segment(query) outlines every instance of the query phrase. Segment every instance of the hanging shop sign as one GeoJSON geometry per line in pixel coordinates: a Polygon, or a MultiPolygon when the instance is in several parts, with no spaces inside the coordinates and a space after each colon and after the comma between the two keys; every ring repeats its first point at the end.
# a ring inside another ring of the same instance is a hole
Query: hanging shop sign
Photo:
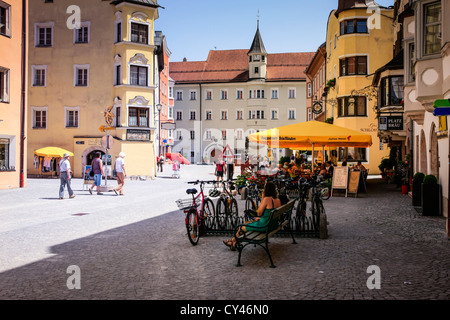
{"type": "Polygon", "coordinates": [[[138,141],[150,141],[150,131],[146,130],[132,129],[127,129],[127,140],[138,141]]]}
{"type": "Polygon", "coordinates": [[[380,116],[379,119],[379,124],[378,129],[381,130],[395,131],[399,131],[403,130],[403,116],[380,116]]]}

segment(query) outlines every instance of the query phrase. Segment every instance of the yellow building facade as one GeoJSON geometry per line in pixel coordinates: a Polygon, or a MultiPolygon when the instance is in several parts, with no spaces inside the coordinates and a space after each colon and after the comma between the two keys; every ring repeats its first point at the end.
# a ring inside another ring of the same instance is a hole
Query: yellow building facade
{"type": "Polygon", "coordinates": [[[154,76],[154,23],[158,16],[158,6],[156,1],[121,1],[80,0],[74,5],[70,0],[48,1],[41,0],[30,3],[29,38],[29,105],[28,174],[50,175],[58,171],[54,159],[45,159],[34,156],[34,150],[48,146],[61,147],[74,153],[71,162],[75,177],[82,177],[86,165],[90,165],[95,152],[108,153],[110,157],[108,163],[113,165],[120,151],[126,154],[127,176],[137,176],[154,177],[156,172],[154,141],[155,137],[154,76]],[[111,136],[107,145],[106,133],[111,136]],[[108,119],[104,116],[108,113],[113,116],[108,119]],[[106,132],[101,130],[101,126],[108,128],[106,132]]]}
{"type": "Polygon", "coordinates": [[[378,128],[378,122],[376,110],[376,91],[371,87],[373,75],[376,70],[387,63],[392,58],[393,42],[393,10],[381,7],[371,7],[361,3],[365,1],[356,1],[352,5],[350,1],[339,1],[339,7],[330,13],[327,26],[326,55],[326,74],[327,82],[335,78],[335,85],[327,87],[326,108],[326,118],[332,117],[335,125],[363,132],[371,135],[373,144],[369,149],[353,148],[338,148],[335,159],[339,164],[346,160],[350,165],[360,160],[369,171],[369,174],[380,174],[378,167],[382,158],[389,156],[389,150],[377,136],[378,128]]]}
{"type": "Polygon", "coordinates": [[[22,33],[23,29],[26,28],[26,6],[27,1],[19,0],[6,0],[0,2],[0,189],[18,188],[26,186],[26,129],[25,125],[26,97],[22,92],[26,89],[25,77],[23,73],[26,69],[26,46],[26,33],[22,33]]]}

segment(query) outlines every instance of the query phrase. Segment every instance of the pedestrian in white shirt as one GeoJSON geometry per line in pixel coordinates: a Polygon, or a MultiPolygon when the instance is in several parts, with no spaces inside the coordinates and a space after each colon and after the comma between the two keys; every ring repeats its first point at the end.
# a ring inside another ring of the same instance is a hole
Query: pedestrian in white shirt
{"type": "Polygon", "coordinates": [[[64,191],[66,184],[69,195],[69,198],[74,198],[75,196],[73,191],[71,187],[71,178],[72,174],[71,167],[69,159],[69,155],[68,153],[64,153],[63,157],[60,162],[59,164],[60,170],[60,184],[59,195],[59,199],[63,199],[64,197],[64,191]]]}
{"type": "Polygon", "coordinates": [[[118,195],[124,195],[123,189],[125,177],[126,177],[125,166],[124,160],[125,154],[124,152],[120,152],[118,157],[115,162],[115,169],[117,177],[117,181],[118,185],[117,187],[113,189],[117,196],[118,195]]]}

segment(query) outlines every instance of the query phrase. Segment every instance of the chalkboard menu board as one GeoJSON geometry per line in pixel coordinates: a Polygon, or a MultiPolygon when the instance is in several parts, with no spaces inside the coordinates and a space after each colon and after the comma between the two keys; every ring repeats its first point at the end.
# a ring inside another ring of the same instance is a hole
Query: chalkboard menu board
{"type": "Polygon", "coordinates": [[[347,195],[348,178],[349,172],[349,168],[347,167],[335,167],[333,173],[332,185],[332,189],[345,189],[346,191],[346,197],[347,195]]]}
{"type": "Polygon", "coordinates": [[[361,171],[352,171],[350,174],[350,176],[348,188],[348,192],[351,193],[355,193],[355,197],[357,193],[359,185],[361,171]]]}

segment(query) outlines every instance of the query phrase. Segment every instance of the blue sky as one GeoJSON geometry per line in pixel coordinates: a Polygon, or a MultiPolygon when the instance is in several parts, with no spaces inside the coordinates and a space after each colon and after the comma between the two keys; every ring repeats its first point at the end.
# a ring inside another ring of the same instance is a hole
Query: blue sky
{"type": "MultiPolygon", "coordinates": [[[[185,57],[190,61],[206,60],[209,50],[246,49],[250,47],[256,30],[258,9],[259,10],[260,30],[266,50],[270,53],[297,52],[315,52],[325,39],[327,21],[330,11],[337,8],[338,0],[196,0],[158,0],[159,4],[166,8],[159,11],[160,17],[155,23],[155,30],[162,31],[166,36],[168,46],[172,53],[170,61],[181,61],[185,57]]],[[[376,0],[377,3],[383,6],[389,6],[394,4],[394,0],[376,0]]]]}

